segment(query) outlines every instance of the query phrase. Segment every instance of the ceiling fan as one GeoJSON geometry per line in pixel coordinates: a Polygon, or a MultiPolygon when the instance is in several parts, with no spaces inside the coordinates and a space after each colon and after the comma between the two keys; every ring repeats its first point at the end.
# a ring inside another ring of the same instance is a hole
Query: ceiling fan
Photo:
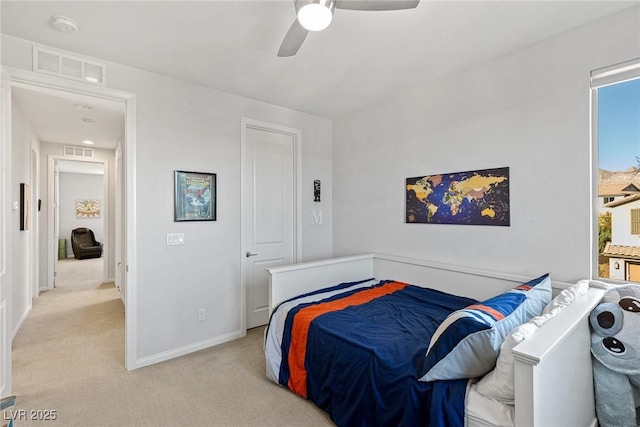
{"type": "Polygon", "coordinates": [[[305,39],[309,31],[319,31],[324,29],[330,24],[335,9],[342,9],[366,11],[383,11],[409,9],[416,8],[420,0],[294,0],[297,15],[297,19],[293,23],[286,35],[282,43],[278,52],[278,57],[285,57],[294,56],[298,51],[305,39]]]}

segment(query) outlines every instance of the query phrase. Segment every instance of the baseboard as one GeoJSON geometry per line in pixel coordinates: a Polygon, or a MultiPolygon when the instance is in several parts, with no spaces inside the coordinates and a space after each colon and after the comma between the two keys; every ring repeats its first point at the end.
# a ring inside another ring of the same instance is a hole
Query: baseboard
{"type": "Polygon", "coordinates": [[[11,335],[11,340],[13,341],[18,332],[21,327],[21,326],[28,315],[32,308],[32,304],[29,304],[26,308],[24,312],[13,331],[11,335]]]}
{"type": "Polygon", "coordinates": [[[142,358],[136,360],[135,365],[132,369],[136,369],[151,365],[172,359],[211,347],[246,336],[246,331],[238,330],[215,338],[209,339],[203,341],[164,352],[142,358]]]}

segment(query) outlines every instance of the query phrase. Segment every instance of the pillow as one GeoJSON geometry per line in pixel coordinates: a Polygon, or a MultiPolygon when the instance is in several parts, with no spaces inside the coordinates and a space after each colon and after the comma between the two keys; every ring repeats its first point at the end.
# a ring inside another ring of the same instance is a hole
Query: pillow
{"type": "Polygon", "coordinates": [[[576,284],[569,287],[565,289],[556,296],[543,310],[543,314],[546,314],[557,308],[563,308],[570,304],[578,297],[588,292],[589,282],[588,280],[579,280],[576,284]]]}
{"type": "Polygon", "coordinates": [[[501,346],[495,369],[486,374],[477,384],[476,390],[486,397],[495,399],[508,404],[514,404],[515,395],[514,388],[514,360],[512,350],[515,346],[529,337],[538,327],[533,322],[528,322],[517,327],[512,331],[508,335],[501,346]]]}
{"type": "Polygon", "coordinates": [[[420,381],[429,381],[481,377],[494,368],[503,340],[510,331],[541,313],[546,304],[551,300],[551,282],[548,274],[540,277],[478,304],[475,304],[454,312],[446,318],[433,335],[425,357],[423,375],[420,381]]]}

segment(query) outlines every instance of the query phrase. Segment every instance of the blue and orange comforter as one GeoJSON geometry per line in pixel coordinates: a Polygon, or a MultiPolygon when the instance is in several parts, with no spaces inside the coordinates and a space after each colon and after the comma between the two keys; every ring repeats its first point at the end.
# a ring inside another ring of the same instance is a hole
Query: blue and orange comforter
{"type": "Polygon", "coordinates": [[[273,313],[266,337],[265,351],[267,362],[267,377],[310,400],[327,412],[338,426],[448,426],[464,424],[464,400],[468,380],[420,382],[424,358],[431,336],[449,313],[477,302],[470,299],[394,281],[371,280],[344,284],[300,296],[281,304],[273,313]]]}

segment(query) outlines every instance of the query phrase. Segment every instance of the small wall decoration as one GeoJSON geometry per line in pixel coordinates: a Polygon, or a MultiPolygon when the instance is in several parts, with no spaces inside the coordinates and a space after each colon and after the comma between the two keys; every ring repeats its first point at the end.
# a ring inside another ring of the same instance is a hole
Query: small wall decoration
{"type": "Polygon", "coordinates": [[[174,221],[216,221],[216,174],[180,171],[174,171],[174,221]]]}
{"type": "Polygon", "coordinates": [[[319,180],[314,180],[314,202],[321,202],[321,181],[319,180]]]}
{"type": "Polygon", "coordinates": [[[29,202],[30,196],[30,188],[28,184],[22,183],[20,185],[20,230],[30,230],[30,221],[31,211],[29,202]]]}
{"type": "Polygon", "coordinates": [[[415,177],[406,179],[406,223],[462,224],[473,225],[487,225],[510,226],[509,189],[509,167],[500,168],[415,177]]]}
{"type": "Polygon", "coordinates": [[[95,219],[100,218],[101,214],[101,200],[97,199],[76,199],[76,218],[83,219],[95,219]]]}

